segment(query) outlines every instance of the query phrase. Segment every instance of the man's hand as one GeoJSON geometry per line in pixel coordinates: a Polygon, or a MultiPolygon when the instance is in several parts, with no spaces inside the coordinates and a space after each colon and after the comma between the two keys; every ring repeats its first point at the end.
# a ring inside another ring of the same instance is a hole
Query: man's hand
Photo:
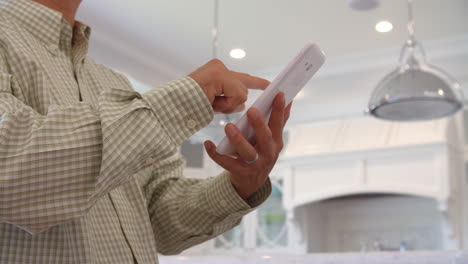
{"type": "Polygon", "coordinates": [[[230,178],[231,182],[240,196],[245,200],[263,186],[277,160],[279,154],[283,146],[283,128],[290,114],[291,104],[285,109],[285,103],[284,94],[280,93],[275,98],[270,119],[267,125],[257,108],[250,108],[247,113],[249,122],[256,134],[256,143],[253,145],[249,143],[234,124],[228,124],[225,128],[226,134],[231,142],[236,146],[237,158],[222,155],[216,152],[216,147],[214,143],[210,141],[205,141],[205,147],[210,157],[221,166],[230,172],[230,178]],[[248,161],[256,161],[255,163],[248,163],[248,161]]]}
{"type": "Polygon", "coordinates": [[[245,108],[244,104],[247,99],[248,92],[248,88],[255,89],[264,89],[271,83],[267,80],[249,75],[244,73],[240,73],[228,70],[224,64],[219,59],[214,59],[187,76],[190,77],[196,81],[204,91],[215,112],[232,113],[232,112],[241,111],[245,108]]]}

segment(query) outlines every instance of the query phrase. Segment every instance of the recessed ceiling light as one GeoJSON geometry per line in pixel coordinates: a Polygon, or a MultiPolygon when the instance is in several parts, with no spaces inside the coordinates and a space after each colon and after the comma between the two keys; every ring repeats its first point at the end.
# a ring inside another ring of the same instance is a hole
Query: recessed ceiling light
{"type": "Polygon", "coordinates": [[[233,58],[237,59],[241,59],[245,57],[246,56],[246,52],[242,49],[236,48],[237,49],[232,49],[230,52],[230,56],[233,58]]]}
{"type": "Polygon", "coordinates": [[[391,31],[393,28],[393,24],[388,21],[379,21],[375,26],[376,31],[383,33],[385,33],[391,31]]]}

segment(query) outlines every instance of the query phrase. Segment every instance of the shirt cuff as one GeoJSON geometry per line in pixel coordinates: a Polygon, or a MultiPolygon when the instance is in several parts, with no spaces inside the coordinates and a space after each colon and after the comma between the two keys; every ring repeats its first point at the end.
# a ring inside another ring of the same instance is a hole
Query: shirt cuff
{"type": "Polygon", "coordinates": [[[270,180],[268,178],[264,185],[255,193],[250,197],[249,197],[247,202],[239,196],[237,192],[234,188],[230,180],[228,171],[225,171],[217,177],[215,177],[211,183],[207,187],[206,195],[208,203],[213,215],[222,218],[224,218],[234,213],[253,209],[263,203],[270,195],[272,189],[270,180]]]}
{"type": "Polygon", "coordinates": [[[176,80],[169,82],[162,86],[154,89],[144,94],[143,97],[149,104],[170,138],[177,147],[181,145],[184,141],[199,130],[208,125],[213,118],[213,109],[201,87],[191,78],[187,76],[176,80]]]}

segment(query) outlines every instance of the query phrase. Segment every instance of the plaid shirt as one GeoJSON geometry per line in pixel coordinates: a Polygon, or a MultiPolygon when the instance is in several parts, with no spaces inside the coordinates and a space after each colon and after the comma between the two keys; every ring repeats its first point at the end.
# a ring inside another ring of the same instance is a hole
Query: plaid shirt
{"type": "Polygon", "coordinates": [[[241,217],[263,202],[272,190],[269,181],[247,203],[239,197],[230,182],[228,172],[203,180],[182,177],[185,162],[177,152],[179,145],[191,135],[209,123],[212,118],[212,109],[201,88],[190,77],[184,77],[142,94],[135,92],[125,77],[95,62],[87,56],[90,28],[78,22],[73,30],[60,13],[29,0],[0,0],[0,263],[157,263],[157,252],[164,254],[176,254],[189,247],[219,235],[239,223],[241,217]]]}

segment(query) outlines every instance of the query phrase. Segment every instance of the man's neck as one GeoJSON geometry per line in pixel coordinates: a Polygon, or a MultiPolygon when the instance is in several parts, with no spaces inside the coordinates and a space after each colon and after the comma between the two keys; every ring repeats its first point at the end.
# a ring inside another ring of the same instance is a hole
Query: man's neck
{"type": "Polygon", "coordinates": [[[38,3],[43,5],[60,12],[63,14],[63,17],[71,26],[73,29],[75,22],[75,16],[79,6],[81,2],[81,0],[32,0],[38,3]]]}

